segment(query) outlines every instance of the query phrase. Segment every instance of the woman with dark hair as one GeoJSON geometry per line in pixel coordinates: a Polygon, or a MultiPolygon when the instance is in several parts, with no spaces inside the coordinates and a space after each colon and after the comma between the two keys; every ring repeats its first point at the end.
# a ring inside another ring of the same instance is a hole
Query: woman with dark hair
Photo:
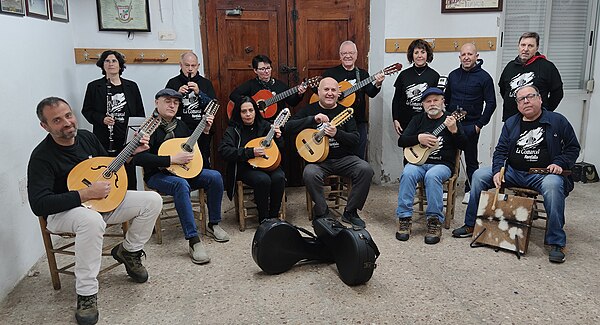
{"type": "Polygon", "coordinates": [[[392,111],[394,127],[399,136],[403,131],[408,125],[413,116],[422,113],[421,95],[427,88],[437,86],[440,75],[427,64],[433,61],[433,50],[429,43],[422,39],[417,39],[411,42],[407,50],[407,56],[408,62],[413,64],[399,74],[394,84],[395,91],[392,103],[392,111]]]}
{"type": "MultiPolygon", "coordinates": [[[[269,218],[277,218],[281,205],[285,187],[285,174],[279,166],[273,172],[254,168],[247,161],[252,158],[262,156],[266,153],[263,148],[257,147],[244,148],[246,144],[253,139],[266,136],[270,129],[271,124],[264,120],[258,112],[258,106],[251,97],[243,96],[239,102],[235,104],[230,121],[218,150],[222,157],[228,162],[225,187],[229,198],[232,199],[236,181],[240,180],[254,189],[254,198],[258,209],[259,221],[269,218]]],[[[283,146],[280,129],[275,127],[275,136],[274,140],[280,150],[283,146]]]]}
{"type": "MultiPolygon", "coordinates": [[[[101,143],[111,156],[115,156],[123,149],[126,139],[126,132],[129,116],[144,117],[145,115],[141,94],[137,84],[132,81],[120,77],[125,68],[125,60],[121,53],[113,50],[107,50],[102,53],[96,64],[101,70],[104,77],[90,82],[87,86],[82,110],[82,114],[93,127],[93,132],[101,143]]],[[[134,165],[126,164],[128,179],[128,189],[135,190],[137,184],[134,165]]]]}

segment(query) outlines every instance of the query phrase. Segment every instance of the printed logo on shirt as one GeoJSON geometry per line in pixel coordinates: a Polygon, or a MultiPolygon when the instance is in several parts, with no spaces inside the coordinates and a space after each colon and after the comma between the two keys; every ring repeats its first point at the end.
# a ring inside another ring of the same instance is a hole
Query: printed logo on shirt
{"type": "Polygon", "coordinates": [[[540,150],[540,145],[544,139],[544,134],[545,130],[540,126],[531,130],[523,132],[519,137],[516,146],[516,154],[522,156],[524,161],[529,162],[537,162],[539,159],[540,150]]]}
{"type": "Polygon", "coordinates": [[[509,97],[515,98],[516,94],[516,90],[520,88],[521,87],[528,85],[532,85],[535,77],[535,73],[533,72],[524,72],[526,73],[522,73],[518,74],[511,79],[510,84],[509,82],[510,88],[509,97]]]}
{"type": "Polygon", "coordinates": [[[442,136],[438,136],[438,148],[432,151],[429,156],[428,159],[433,160],[437,160],[441,161],[442,160],[441,151],[444,146],[444,139],[442,136]]]}
{"type": "Polygon", "coordinates": [[[112,115],[116,122],[121,123],[125,123],[125,113],[124,108],[127,103],[125,96],[123,93],[117,93],[113,95],[112,94],[110,101],[110,107],[109,113],[112,115]]]}
{"type": "Polygon", "coordinates": [[[183,109],[182,114],[187,115],[193,119],[198,121],[202,119],[202,111],[199,107],[199,99],[197,95],[192,91],[188,92],[190,93],[184,95],[182,99],[183,109]]]}
{"type": "Polygon", "coordinates": [[[409,85],[406,89],[406,105],[411,106],[414,111],[422,111],[422,107],[421,98],[423,92],[428,88],[428,85],[425,81],[424,83],[414,84],[409,85]]]}

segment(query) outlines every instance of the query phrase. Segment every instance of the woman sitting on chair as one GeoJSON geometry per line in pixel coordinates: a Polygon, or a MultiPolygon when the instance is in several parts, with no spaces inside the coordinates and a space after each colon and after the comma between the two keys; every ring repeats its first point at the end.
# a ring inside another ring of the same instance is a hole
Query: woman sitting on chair
{"type": "MultiPolygon", "coordinates": [[[[270,130],[271,124],[264,120],[258,112],[258,106],[252,98],[244,96],[233,108],[232,115],[218,150],[224,159],[228,162],[225,187],[229,198],[232,199],[236,181],[239,180],[254,189],[254,197],[258,212],[259,222],[268,218],[277,218],[281,205],[285,187],[285,175],[280,166],[271,171],[252,167],[247,161],[253,158],[265,156],[265,149],[260,147],[246,147],[248,142],[257,138],[266,136],[270,130]]],[[[282,148],[281,131],[276,127],[274,141],[278,148],[282,148]]]]}

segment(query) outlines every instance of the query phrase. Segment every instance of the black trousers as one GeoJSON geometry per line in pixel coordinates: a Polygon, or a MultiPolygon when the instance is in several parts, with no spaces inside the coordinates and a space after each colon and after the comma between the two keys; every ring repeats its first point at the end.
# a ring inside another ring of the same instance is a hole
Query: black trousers
{"type": "Polygon", "coordinates": [[[249,166],[240,168],[238,179],[254,189],[254,199],[257,206],[259,221],[269,218],[277,218],[280,210],[285,189],[285,174],[280,167],[270,172],[253,168],[249,166]]]}

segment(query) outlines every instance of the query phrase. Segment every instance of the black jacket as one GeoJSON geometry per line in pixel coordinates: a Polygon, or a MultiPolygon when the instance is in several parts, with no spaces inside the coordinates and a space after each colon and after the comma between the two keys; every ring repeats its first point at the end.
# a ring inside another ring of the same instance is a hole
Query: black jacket
{"type": "MultiPolygon", "coordinates": [[[[240,85],[231,92],[229,99],[235,103],[239,102],[243,96],[252,97],[259,91],[265,89],[277,94],[281,93],[289,89],[288,85],[278,80],[273,78],[268,82],[262,82],[257,79],[259,78],[253,78],[240,85]]],[[[286,107],[293,107],[300,103],[304,95],[295,94],[277,103],[277,113],[268,121],[273,121],[279,113],[286,107]]]]}
{"type": "MultiPolygon", "coordinates": [[[[105,148],[108,148],[109,142],[109,133],[108,128],[103,122],[107,112],[107,79],[104,77],[88,83],[83,103],[82,114],[93,127],[93,132],[105,148]]],[[[128,122],[128,118],[132,116],[139,117],[145,117],[145,112],[140,91],[137,84],[133,81],[121,78],[122,85],[128,108],[125,112],[126,116],[125,125],[121,125],[121,123],[116,123],[114,130],[115,148],[118,152],[123,146],[125,138],[125,129],[128,122]]]]}
{"type": "MultiPolygon", "coordinates": [[[[205,108],[209,100],[216,98],[216,94],[211,81],[203,77],[198,73],[190,79],[197,84],[201,93],[192,100],[198,99],[200,101],[198,107],[195,109],[189,109],[190,99],[189,94],[185,94],[183,99],[180,103],[177,115],[181,120],[185,122],[189,129],[193,131],[202,118],[204,108],[205,108]],[[188,103],[187,107],[184,103],[188,103]]],[[[179,91],[180,86],[188,84],[188,78],[180,69],[180,74],[172,78],[167,82],[166,87],[177,91],[179,91]]]]}

